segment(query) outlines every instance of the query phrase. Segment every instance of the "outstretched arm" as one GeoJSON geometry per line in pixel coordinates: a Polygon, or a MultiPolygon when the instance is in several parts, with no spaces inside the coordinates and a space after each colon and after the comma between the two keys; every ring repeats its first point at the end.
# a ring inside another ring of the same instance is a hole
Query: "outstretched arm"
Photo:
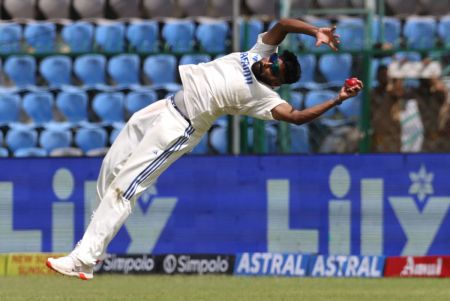
{"type": "Polygon", "coordinates": [[[306,34],[311,36],[316,37],[316,46],[319,47],[322,43],[329,45],[329,47],[336,51],[337,51],[337,46],[340,42],[339,40],[339,36],[335,33],[336,27],[334,26],[330,28],[327,27],[319,28],[305,22],[295,19],[282,19],[274,26],[263,36],[262,40],[265,44],[272,45],[279,45],[284,39],[288,33],[295,33],[306,34]]]}
{"type": "Polygon", "coordinates": [[[342,87],[337,96],[333,99],[328,100],[322,103],[304,110],[298,110],[294,108],[288,103],[281,104],[272,109],[272,115],[276,120],[283,121],[299,125],[309,122],[320,116],[331,108],[341,103],[345,100],[352,97],[356,96],[363,87],[363,83],[358,79],[358,85],[350,88],[342,87]]]}

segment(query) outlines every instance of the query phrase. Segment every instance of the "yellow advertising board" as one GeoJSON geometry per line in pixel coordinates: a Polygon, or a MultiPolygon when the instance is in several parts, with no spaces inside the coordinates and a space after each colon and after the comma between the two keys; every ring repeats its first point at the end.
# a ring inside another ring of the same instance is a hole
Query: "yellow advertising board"
{"type": "Polygon", "coordinates": [[[5,254],[0,254],[0,276],[5,276],[6,272],[6,265],[7,255],[5,254]]]}
{"type": "Polygon", "coordinates": [[[63,254],[37,253],[12,253],[8,255],[6,265],[6,276],[15,275],[42,275],[57,274],[50,269],[46,265],[46,261],[48,257],[57,257],[65,255],[63,254]]]}

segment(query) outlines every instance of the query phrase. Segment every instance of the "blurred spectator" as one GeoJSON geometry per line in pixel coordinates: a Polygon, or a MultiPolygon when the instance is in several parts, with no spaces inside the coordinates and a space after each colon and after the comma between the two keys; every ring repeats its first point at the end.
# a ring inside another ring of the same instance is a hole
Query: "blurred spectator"
{"type": "Polygon", "coordinates": [[[378,86],[375,87],[372,92],[371,109],[371,121],[373,133],[372,134],[372,151],[377,152],[399,152],[401,148],[400,109],[401,109],[400,105],[405,96],[406,92],[403,86],[403,81],[400,79],[395,79],[389,80],[388,75],[388,67],[382,64],[377,71],[377,76],[378,86]]]}

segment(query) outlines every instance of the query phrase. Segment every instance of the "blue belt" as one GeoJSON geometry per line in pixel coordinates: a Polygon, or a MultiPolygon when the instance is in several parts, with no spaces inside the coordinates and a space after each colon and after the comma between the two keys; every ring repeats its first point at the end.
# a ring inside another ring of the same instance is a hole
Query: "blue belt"
{"type": "Polygon", "coordinates": [[[170,99],[171,103],[173,106],[178,112],[189,124],[190,126],[191,124],[191,122],[188,117],[183,114],[176,104],[174,98],[176,96],[172,95],[171,94],[170,99]]]}

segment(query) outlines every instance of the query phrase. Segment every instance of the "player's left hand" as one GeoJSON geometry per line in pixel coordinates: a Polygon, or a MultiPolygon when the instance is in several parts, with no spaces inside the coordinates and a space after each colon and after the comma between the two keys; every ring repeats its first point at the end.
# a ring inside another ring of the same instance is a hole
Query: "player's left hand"
{"type": "Polygon", "coordinates": [[[323,44],[327,44],[329,47],[335,51],[339,50],[338,49],[337,47],[340,42],[339,37],[341,37],[337,34],[335,34],[336,29],[336,25],[332,27],[325,27],[319,28],[319,29],[316,34],[316,47],[318,47],[323,44]]]}
{"type": "Polygon", "coordinates": [[[344,100],[355,96],[361,91],[364,86],[362,81],[358,79],[355,78],[357,83],[357,84],[354,85],[349,87],[349,86],[344,85],[340,90],[338,96],[339,100],[342,101],[344,100]]]}

